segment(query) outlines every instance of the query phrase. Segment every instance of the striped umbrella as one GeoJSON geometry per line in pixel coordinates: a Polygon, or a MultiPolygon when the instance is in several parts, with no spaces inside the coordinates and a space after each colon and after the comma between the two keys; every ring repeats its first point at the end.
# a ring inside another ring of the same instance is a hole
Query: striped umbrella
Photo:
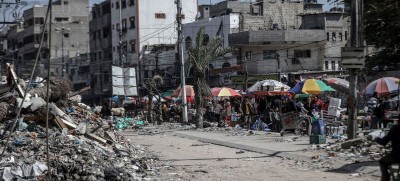
{"type": "Polygon", "coordinates": [[[212,91],[212,95],[216,97],[230,97],[237,96],[241,97],[241,96],[238,92],[233,89],[225,87],[221,87],[223,88],[213,88],[212,91]]]}
{"type": "Polygon", "coordinates": [[[378,79],[370,83],[362,90],[361,94],[367,96],[373,96],[375,92],[379,95],[383,95],[393,93],[397,93],[398,88],[398,84],[396,84],[396,81],[399,81],[399,79],[394,77],[384,77],[379,79],[378,79]]]}
{"type": "Polygon", "coordinates": [[[323,81],[314,79],[307,79],[307,80],[299,82],[292,88],[288,91],[297,94],[319,94],[323,92],[332,91],[336,91],[331,87],[326,85],[323,81]]]}

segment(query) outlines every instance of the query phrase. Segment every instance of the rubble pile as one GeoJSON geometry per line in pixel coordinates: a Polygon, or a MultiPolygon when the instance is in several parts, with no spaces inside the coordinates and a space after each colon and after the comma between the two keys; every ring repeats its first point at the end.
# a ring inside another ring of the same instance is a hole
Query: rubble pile
{"type": "MultiPolygon", "coordinates": [[[[153,155],[148,155],[148,151],[144,147],[133,146],[119,137],[114,145],[104,145],[83,136],[62,133],[52,128],[49,132],[49,146],[50,164],[52,180],[100,180],[104,179],[109,180],[116,180],[141,179],[149,176],[153,170],[154,160],[149,158],[153,155]]],[[[1,167],[0,170],[1,178],[5,180],[20,179],[27,179],[43,176],[47,173],[48,169],[46,165],[46,139],[45,141],[46,132],[41,126],[37,126],[34,130],[28,130],[18,131],[14,133],[5,154],[0,162],[1,167]]]]}
{"type": "Polygon", "coordinates": [[[334,168],[336,164],[341,163],[347,163],[351,164],[356,163],[362,163],[379,160],[387,151],[387,150],[381,147],[375,142],[365,138],[360,138],[346,141],[342,140],[338,140],[327,144],[315,145],[311,145],[308,149],[302,150],[306,152],[314,151],[319,153],[313,156],[308,160],[300,161],[296,162],[296,168],[303,170],[308,170],[327,169],[334,168]]]}
{"type": "Polygon", "coordinates": [[[0,180],[4,181],[25,179],[32,180],[46,180],[49,172],[53,180],[150,180],[158,177],[154,168],[154,156],[143,147],[132,145],[115,131],[111,120],[102,120],[97,112],[84,104],[72,101],[67,98],[71,96],[72,85],[70,81],[54,78],[50,79],[49,130],[47,135],[45,130],[46,116],[46,86],[42,85],[31,89],[26,93],[26,99],[22,99],[25,94],[21,84],[16,85],[11,91],[1,93],[0,102],[0,140],[1,144],[0,151],[6,151],[0,158],[0,180]],[[46,136],[49,140],[49,169],[47,165],[46,136]],[[22,105],[21,117],[15,120],[20,105],[22,105]],[[12,130],[14,122],[17,126],[12,130]],[[9,143],[5,143],[9,137],[9,143]]]}

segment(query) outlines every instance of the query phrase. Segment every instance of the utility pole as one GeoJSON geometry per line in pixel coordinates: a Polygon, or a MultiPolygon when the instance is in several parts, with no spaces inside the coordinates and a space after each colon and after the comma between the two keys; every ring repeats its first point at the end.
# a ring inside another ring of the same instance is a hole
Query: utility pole
{"type": "Polygon", "coordinates": [[[65,66],[64,51],[64,26],[61,31],[61,38],[62,54],[62,78],[64,78],[65,66]]]}
{"type": "Polygon", "coordinates": [[[157,50],[155,57],[156,64],[155,67],[156,65],[155,72],[156,70],[156,75],[159,75],[159,53],[161,53],[157,50]]]}
{"type": "Polygon", "coordinates": [[[119,0],[119,63],[122,69],[123,67],[123,62],[122,55],[123,55],[122,48],[123,50],[122,45],[122,38],[123,34],[122,25],[122,2],[123,1],[119,0]]]}
{"type": "MultiPolygon", "coordinates": [[[[348,111],[349,115],[348,119],[349,127],[349,134],[347,138],[352,139],[356,138],[357,134],[358,125],[357,118],[357,92],[356,88],[357,82],[357,77],[356,73],[357,69],[353,68],[350,68],[349,71],[349,100],[348,105],[349,103],[349,109],[348,111]]],[[[363,27],[359,25],[362,21],[362,11],[359,11],[362,9],[363,5],[363,0],[352,0],[351,5],[352,12],[351,15],[351,47],[363,47],[362,38],[362,33],[360,33],[360,31],[363,27]]]]}
{"type": "Polygon", "coordinates": [[[278,68],[278,80],[276,80],[280,82],[281,80],[281,67],[280,56],[278,52],[276,53],[276,57],[278,68]]]}
{"type": "Polygon", "coordinates": [[[177,49],[180,55],[181,67],[181,87],[182,95],[183,109],[182,114],[183,122],[186,123],[188,122],[187,115],[187,104],[185,78],[185,68],[183,47],[183,43],[182,24],[182,7],[181,0],[176,0],[177,10],[177,20],[178,40],[178,44],[177,49]]]}

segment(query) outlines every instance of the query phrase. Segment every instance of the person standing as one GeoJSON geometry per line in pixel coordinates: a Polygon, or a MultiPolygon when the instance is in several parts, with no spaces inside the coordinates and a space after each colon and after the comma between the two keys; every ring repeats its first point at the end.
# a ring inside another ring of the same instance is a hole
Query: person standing
{"type": "Polygon", "coordinates": [[[243,104],[242,109],[243,109],[242,112],[244,116],[244,125],[242,125],[246,128],[250,129],[250,125],[252,121],[252,104],[250,102],[249,98],[245,98],[245,100],[243,104]]]}
{"type": "Polygon", "coordinates": [[[390,180],[389,167],[394,164],[396,163],[400,163],[400,127],[398,124],[394,124],[390,130],[387,135],[382,138],[376,138],[375,141],[379,144],[386,146],[390,141],[392,145],[392,149],[391,153],[386,155],[379,160],[380,169],[382,174],[381,179],[383,181],[388,181],[390,180]]]}

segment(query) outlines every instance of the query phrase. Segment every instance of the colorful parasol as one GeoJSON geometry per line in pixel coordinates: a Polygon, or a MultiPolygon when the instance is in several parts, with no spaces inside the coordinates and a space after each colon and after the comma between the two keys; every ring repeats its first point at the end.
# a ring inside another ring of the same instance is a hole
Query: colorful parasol
{"type": "Polygon", "coordinates": [[[361,94],[364,95],[369,96],[373,96],[375,92],[379,95],[383,95],[393,93],[397,93],[398,89],[398,84],[396,84],[396,81],[399,81],[399,79],[394,77],[385,77],[378,79],[370,83],[362,90],[361,94]]]}
{"type": "Polygon", "coordinates": [[[241,96],[238,92],[233,89],[225,87],[221,87],[223,88],[212,88],[212,95],[218,97],[231,97],[236,96],[241,97],[241,96]]]}
{"type": "Polygon", "coordinates": [[[288,91],[297,94],[319,94],[323,92],[331,91],[335,91],[333,88],[325,84],[323,81],[314,79],[307,79],[307,80],[299,82],[292,88],[288,91]]]}
{"type": "MultiPolygon", "coordinates": [[[[189,97],[194,97],[195,95],[194,89],[192,85],[187,85],[185,86],[186,92],[186,96],[189,97]]],[[[180,86],[172,93],[171,97],[182,97],[182,95],[181,86],[180,86]]]]}

